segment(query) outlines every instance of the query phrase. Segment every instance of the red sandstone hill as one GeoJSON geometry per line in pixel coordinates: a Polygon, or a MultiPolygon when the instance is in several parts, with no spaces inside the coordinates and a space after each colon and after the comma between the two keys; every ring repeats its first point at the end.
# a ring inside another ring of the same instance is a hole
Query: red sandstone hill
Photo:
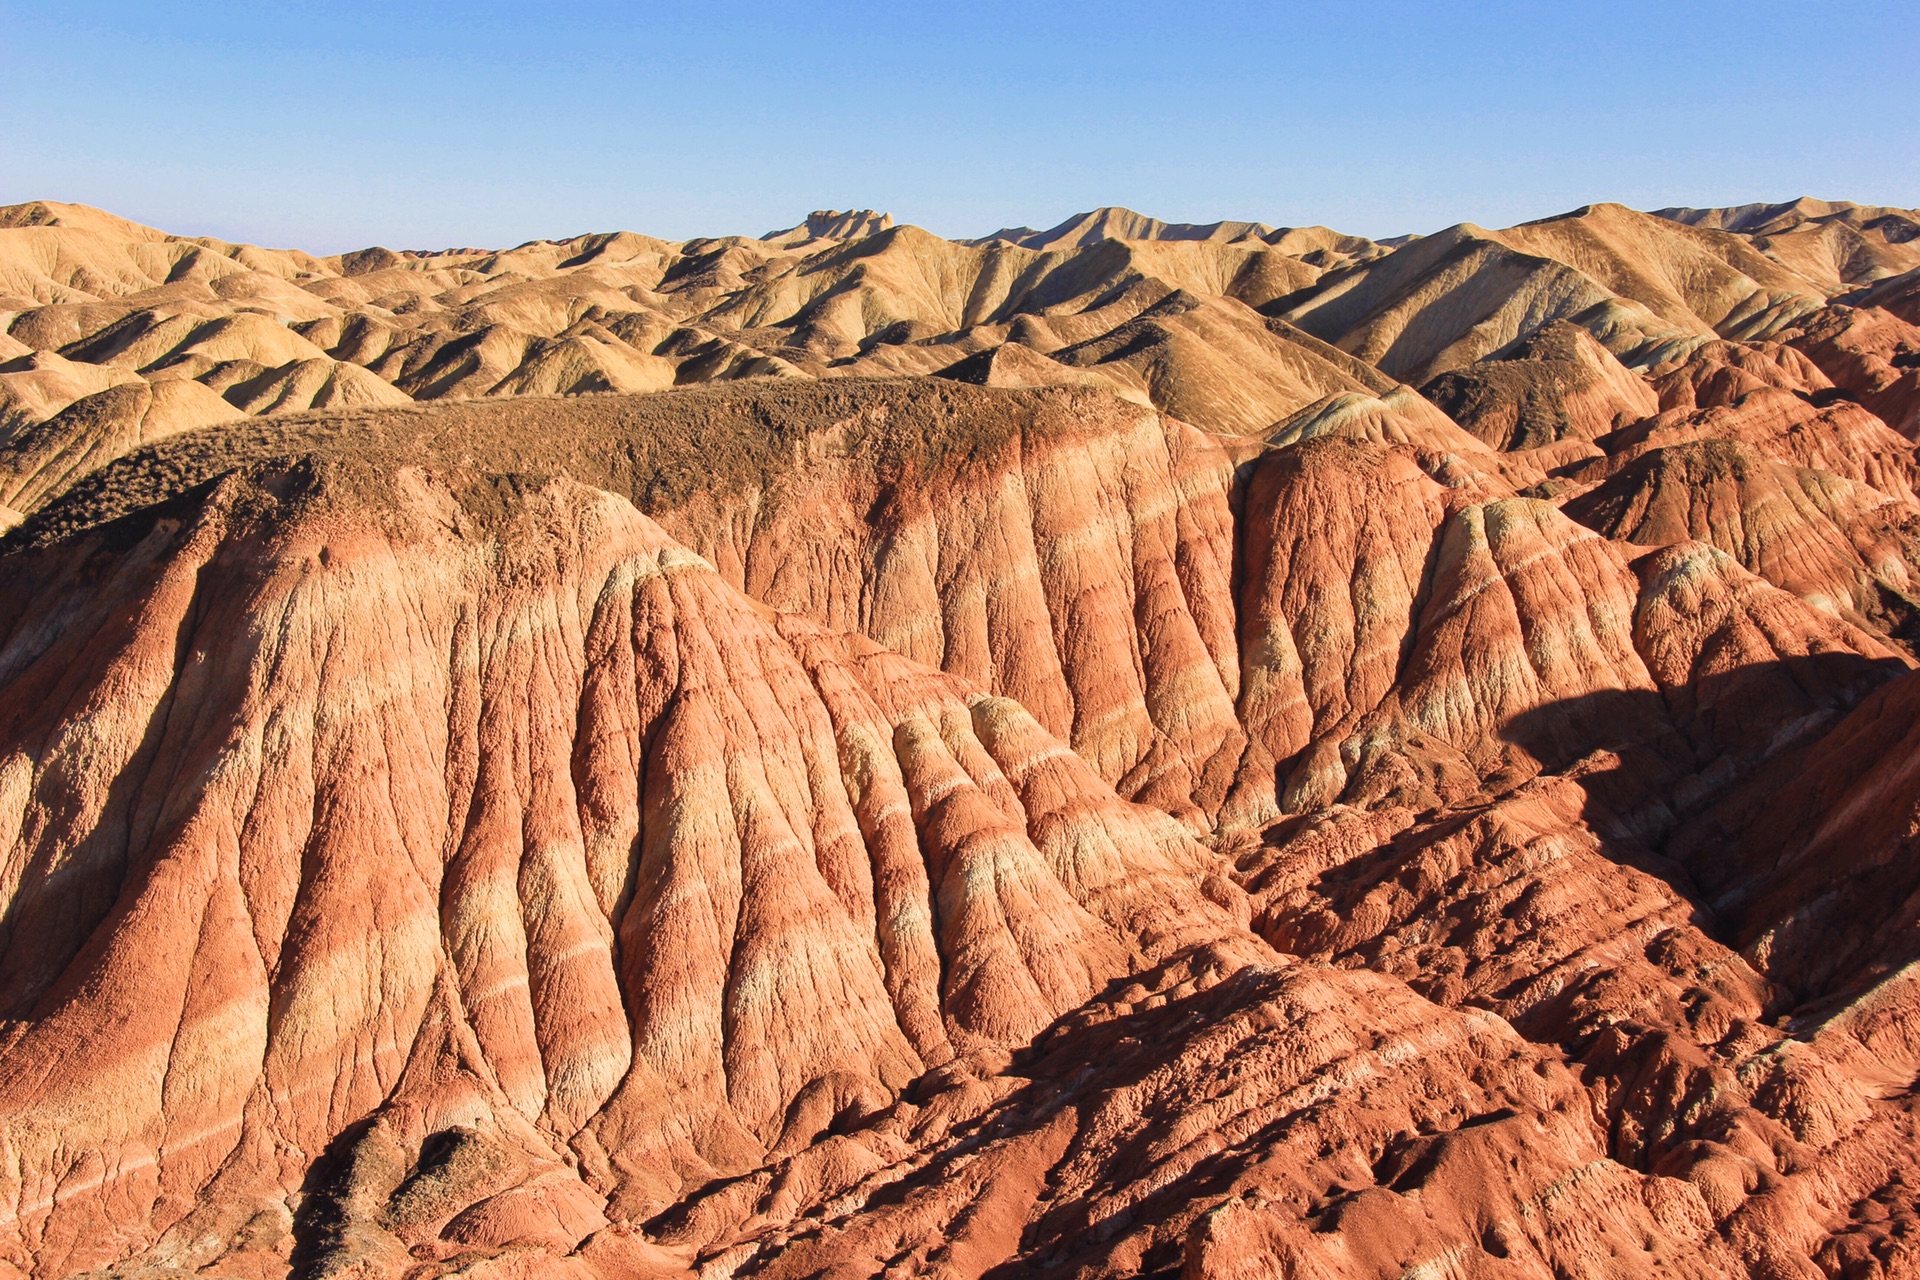
{"type": "Polygon", "coordinates": [[[73,205],[0,210],[0,494],[11,530],[0,544],[0,1276],[718,1277],[1876,1277],[1920,1268],[1920,872],[1913,732],[1920,706],[1920,472],[1910,394],[1920,335],[1897,311],[1901,211],[1806,203],[1649,216],[1606,205],[1496,233],[1467,227],[1394,246],[1254,223],[1172,226],[1120,210],[953,243],[866,211],[823,213],[768,237],[674,244],[621,234],[487,251],[314,256],[170,236],[73,205]]]}

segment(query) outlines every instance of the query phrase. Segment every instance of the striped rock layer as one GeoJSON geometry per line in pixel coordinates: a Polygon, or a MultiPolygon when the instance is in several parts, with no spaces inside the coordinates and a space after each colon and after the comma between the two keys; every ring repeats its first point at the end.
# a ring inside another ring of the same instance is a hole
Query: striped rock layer
{"type": "Polygon", "coordinates": [[[985,1277],[1886,1277],[1920,1269],[1920,827],[1920,509],[1906,211],[1804,202],[1647,215],[1605,204],[1499,232],[1468,225],[1386,246],[1316,228],[1166,224],[1118,209],[954,243],[869,211],[823,212],[783,233],[677,244],[618,234],[489,251],[315,256],[171,236],[71,205],[0,211],[0,840],[0,1277],[985,1277]]]}

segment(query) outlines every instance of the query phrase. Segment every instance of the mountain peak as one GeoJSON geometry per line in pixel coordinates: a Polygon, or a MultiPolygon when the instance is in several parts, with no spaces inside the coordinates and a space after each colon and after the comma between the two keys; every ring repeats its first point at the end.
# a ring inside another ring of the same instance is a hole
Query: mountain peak
{"type": "Polygon", "coordinates": [[[1034,249],[1067,249],[1083,247],[1108,239],[1226,241],[1270,235],[1273,229],[1261,222],[1224,221],[1206,224],[1168,223],[1120,206],[1103,206],[1071,217],[1051,229],[1037,232],[1025,227],[1002,230],[972,243],[984,243],[997,239],[1034,249]]]}
{"type": "Polygon", "coordinates": [[[863,238],[891,228],[895,222],[890,214],[867,209],[852,210],[817,210],[809,213],[805,220],[793,227],[770,232],[759,238],[769,243],[786,245],[801,244],[823,239],[844,240],[863,238]]]}

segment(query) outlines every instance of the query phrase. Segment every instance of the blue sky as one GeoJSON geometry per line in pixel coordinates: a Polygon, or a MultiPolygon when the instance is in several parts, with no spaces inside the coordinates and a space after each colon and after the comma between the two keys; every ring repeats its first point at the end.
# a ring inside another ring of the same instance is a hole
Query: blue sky
{"type": "Polygon", "coordinates": [[[1321,223],[1378,237],[1470,220],[1495,227],[1609,198],[1643,208],[1813,196],[1920,206],[1920,3],[1820,0],[1677,3],[1280,3],[652,4],[500,3],[440,4],[0,3],[0,204],[42,197],[87,202],[174,231],[309,248],[493,246],[590,230],[633,229],[667,237],[768,231],[820,207],[877,207],[946,235],[980,234],[1007,224],[1050,225],[1083,208],[1120,203],[1168,219],[1321,223]]]}

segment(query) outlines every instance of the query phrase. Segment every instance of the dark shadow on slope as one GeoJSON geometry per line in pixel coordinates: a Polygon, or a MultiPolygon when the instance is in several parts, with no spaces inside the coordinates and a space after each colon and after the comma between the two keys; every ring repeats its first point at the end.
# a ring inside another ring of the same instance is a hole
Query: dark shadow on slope
{"type": "Polygon", "coordinates": [[[308,1280],[331,1273],[352,1261],[355,1240],[353,1202],[364,1173],[356,1166],[364,1160],[363,1141],[374,1126],[372,1117],[350,1124],[332,1139],[307,1171],[293,1218],[289,1275],[295,1280],[308,1280]]]}
{"type": "MultiPolygon", "coordinates": [[[[135,903],[156,862],[148,779],[156,767],[175,768],[180,763],[163,752],[197,626],[207,606],[207,594],[197,590],[170,637],[173,677],[153,703],[138,744],[104,788],[104,802],[88,826],[75,826],[69,800],[40,787],[29,802],[47,805],[55,815],[0,905],[0,1018],[43,1016],[92,978],[92,968],[135,903]]],[[[139,639],[124,616],[83,613],[65,624],[92,628],[86,651],[100,666],[83,683],[39,660],[63,638],[51,627],[22,636],[37,620],[33,609],[17,609],[0,632],[0,640],[16,665],[0,674],[0,745],[30,755],[45,748],[22,737],[22,727],[46,699],[71,697],[72,687],[102,687],[105,670],[139,639]]],[[[0,601],[45,598],[48,585],[89,573],[87,560],[56,551],[17,558],[0,566],[0,601]]],[[[133,529],[107,528],[101,541],[110,549],[132,545],[167,514],[185,517],[185,507],[171,507],[133,529]]]]}
{"type": "MultiPolygon", "coordinates": [[[[1834,865],[1828,874],[1794,862],[1791,850],[1768,834],[1780,821],[1769,804],[1818,762],[1853,712],[1898,678],[1919,679],[1896,660],[1830,653],[1749,665],[1659,692],[1608,691],[1537,707],[1505,725],[1502,738],[1541,759],[1546,772],[1571,775],[1588,795],[1582,818],[1599,836],[1607,856],[1662,877],[1701,909],[1709,931],[1727,946],[1744,950],[1818,901],[1862,898],[1859,869],[1834,865]]],[[[1895,920],[1892,905],[1920,892],[1920,861],[1875,859],[1863,853],[1878,869],[1872,896],[1890,904],[1880,924],[1907,937],[1881,939],[1895,955],[1920,958],[1920,932],[1895,920]]],[[[1778,976],[1804,1000],[1860,976],[1833,971],[1809,988],[1798,973],[1778,976]]],[[[1878,763],[1869,753],[1856,761],[1855,774],[1878,763]]]]}

